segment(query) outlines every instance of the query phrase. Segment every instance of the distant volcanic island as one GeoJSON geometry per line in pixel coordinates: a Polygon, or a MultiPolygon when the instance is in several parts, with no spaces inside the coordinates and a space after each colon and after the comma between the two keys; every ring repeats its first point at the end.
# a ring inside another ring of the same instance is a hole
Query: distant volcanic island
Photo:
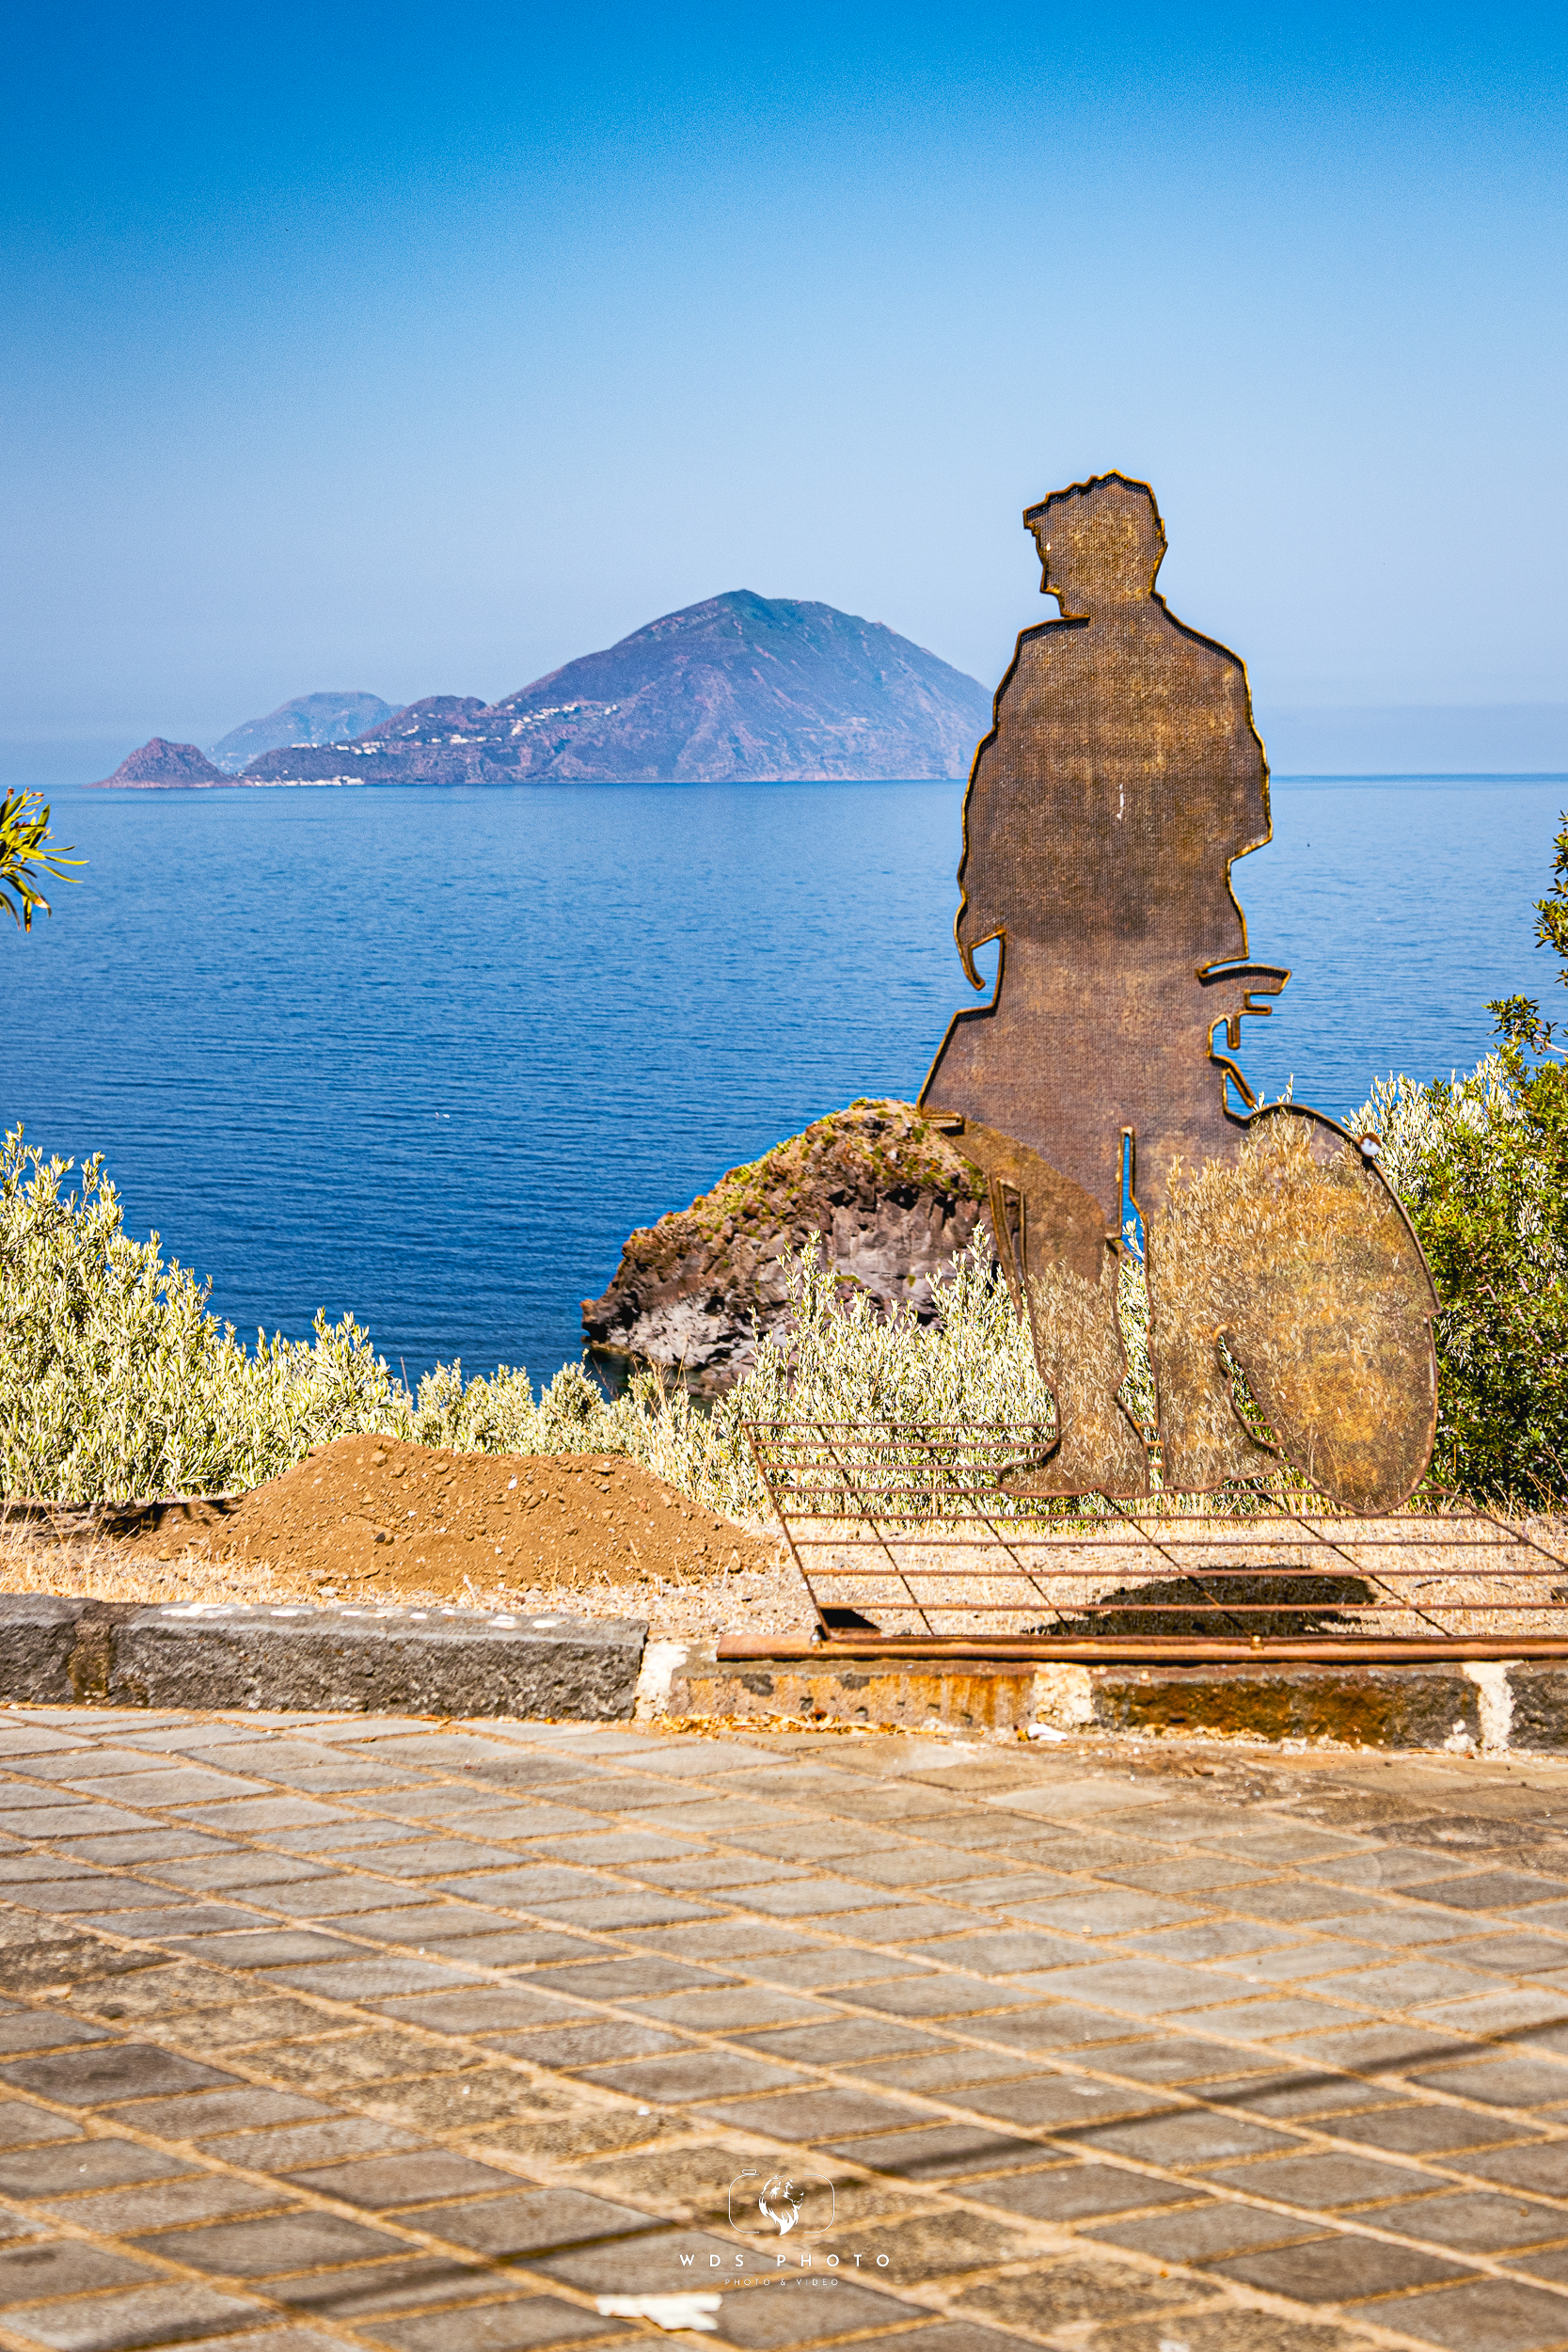
{"type": "Polygon", "coordinates": [[[340,693],[307,695],[231,732],[207,755],[195,746],[154,739],[132,754],[104,786],[186,788],[239,783],[259,786],[376,784],[479,785],[527,782],[716,782],[953,778],[967,772],[976,740],[991,724],[991,695],[975,680],[888,628],[818,603],[771,599],[737,590],[662,617],[607,649],[581,658],[492,705],[473,697],[434,696],[394,711],[372,694],[340,693]]]}

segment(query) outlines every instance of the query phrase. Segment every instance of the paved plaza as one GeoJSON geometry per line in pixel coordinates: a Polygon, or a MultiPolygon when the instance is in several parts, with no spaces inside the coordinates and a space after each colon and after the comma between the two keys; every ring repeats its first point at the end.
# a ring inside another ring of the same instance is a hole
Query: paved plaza
{"type": "Polygon", "coordinates": [[[661,2337],[771,2352],[850,2340],[894,2352],[1340,2352],[1373,2344],[1532,2352],[1568,2341],[1568,1765],[1548,1760],[1135,1746],[1123,1740],[969,1747],[891,1736],[693,1737],[546,1724],[10,1709],[0,1727],[0,2344],[104,2352],[203,2342],[214,2352],[531,2352],[661,2337]]]}

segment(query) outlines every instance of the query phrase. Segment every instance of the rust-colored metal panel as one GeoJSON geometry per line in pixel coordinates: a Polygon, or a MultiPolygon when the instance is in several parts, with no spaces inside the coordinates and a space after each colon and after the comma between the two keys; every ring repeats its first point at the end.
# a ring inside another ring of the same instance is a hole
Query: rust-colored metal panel
{"type": "Polygon", "coordinates": [[[1433,1424],[1433,1292],[1415,1237],[1375,1168],[1334,1124],[1292,1108],[1266,1128],[1226,1047],[1236,1050],[1243,1016],[1266,1013],[1289,973],[1252,961],[1230,867],[1271,837],[1266,765],[1241,660],[1175,618],[1154,588],[1166,537],[1149,486],[1113,473],[1054,494],[1024,515],[1062,617],[1022,633],[966,793],[957,943],[972,983],[979,946],[999,940],[1001,961],[991,1001],[954,1016],[920,1100],[990,1178],[999,1255],[1016,1299],[1030,1312],[1040,1373],[1057,1399],[1061,1447],[1037,1491],[1141,1493],[1149,1457],[1115,1399],[1125,1367],[1117,1305],[1124,1133],[1134,1138],[1139,1202],[1149,1231],[1149,1280],[1167,1483],[1204,1487],[1256,1472],[1271,1452],[1237,1411],[1233,1366],[1240,1364],[1286,1458],[1355,1508],[1387,1508],[1407,1497],[1427,1465],[1433,1424]]]}

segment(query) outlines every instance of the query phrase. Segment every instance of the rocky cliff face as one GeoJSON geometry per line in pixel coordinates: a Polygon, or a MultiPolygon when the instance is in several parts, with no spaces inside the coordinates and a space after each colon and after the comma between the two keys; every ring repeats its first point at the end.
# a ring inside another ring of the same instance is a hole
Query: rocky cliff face
{"type": "Polygon", "coordinates": [[[393,715],[351,743],[269,750],[245,767],[246,782],[339,781],[428,784],[473,784],[530,781],[743,781],[961,776],[991,718],[990,695],[977,682],[887,628],[820,604],[768,599],[738,590],[666,616],[608,649],[582,658],[491,706],[473,698],[435,696],[393,715]]]}
{"type": "Polygon", "coordinates": [[[970,1242],[981,1214],[985,1180],[907,1104],[859,1102],[779,1145],[754,1164],[731,1171],[705,1197],[628,1237],[615,1279],[601,1299],[583,1301],[583,1328],[595,1350],[677,1370],[698,1391],[721,1390],[748,1367],[754,1354],[753,1324],[765,1333],[782,1319],[788,1304],[780,1257],[819,1233],[826,1256],[845,1279],[862,1285],[880,1307],[909,1302],[926,1321],[933,1311],[932,1276],[970,1242]]]}
{"type": "Polygon", "coordinates": [[[188,788],[228,785],[234,780],[214,765],[195,744],[171,742],[156,736],[130,754],[114,774],[90,787],[188,788]]]}

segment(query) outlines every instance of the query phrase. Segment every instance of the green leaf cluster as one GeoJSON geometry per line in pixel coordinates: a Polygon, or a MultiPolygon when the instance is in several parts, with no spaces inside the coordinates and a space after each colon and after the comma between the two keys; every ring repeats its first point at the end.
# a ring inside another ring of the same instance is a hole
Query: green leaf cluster
{"type": "MultiPolygon", "coordinates": [[[[1516,995],[1489,1005],[1501,1042],[1469,1075],[1421,1087],[1401,1076],[1378,1086],[1360,1115],[1362,1128],[1380,1136],[1384,1170],[1406,1205],[1433,1272],[1440,1301],[1433,1332],[1438,1362],[1438,1422],[1430,1484],[1503,1503],[1534,1509],[1568,1497],[1568,1076],[1556,1038],[1561,1026],[1543,1018],[1538,1001],[1516,995]]],[[[1559,982],[1568,983],[1568,820],[1557,835],[1553,883],[1537,907],[1536,939],[1560,959],[1559,982]]]]}
{"type": "Polygon", "coordinates": [[[52,912],[38,883],[40,875],[58,880],[74,880],[67,868],[86,863],[50,846],[51,809],[39,793],[29,791],[11,791],[0,796],[0,903],[23,930],[30,930],[35,911],[52,912]]]}

